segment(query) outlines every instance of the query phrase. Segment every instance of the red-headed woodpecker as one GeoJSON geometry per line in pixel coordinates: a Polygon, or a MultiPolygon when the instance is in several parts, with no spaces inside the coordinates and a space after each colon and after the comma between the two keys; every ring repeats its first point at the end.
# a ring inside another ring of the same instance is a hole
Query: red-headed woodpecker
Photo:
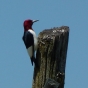
{"type": "Polygon", "coordinates": [[[22,38],[25,45],[28,53],[30,57],[32,65],[33,65],[33,61],[34,62],[36,67],[38,67],[38,64],[36,58],[35,60],[35,56],[34,53],[36,49],[37,51],[37,40],[38,42],[37,37],[33,29],[32,28],[33,23],[39,21],[37,20],[33,20],[27,19],[29,20],[25,20],[23,24],[24,28],[24,33],[22,38]]]}

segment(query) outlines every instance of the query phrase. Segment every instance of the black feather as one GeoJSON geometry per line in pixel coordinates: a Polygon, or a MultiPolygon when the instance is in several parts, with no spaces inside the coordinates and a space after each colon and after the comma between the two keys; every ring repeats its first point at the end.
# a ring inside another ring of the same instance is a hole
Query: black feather
{"type": "Polygon", "coordinates": [[[24,34],[22,38],[24,43],[26,47],[27,48],[28,48],[34,44],[34,39],[32,34],[28,31],[24,32],[24,34]]]}

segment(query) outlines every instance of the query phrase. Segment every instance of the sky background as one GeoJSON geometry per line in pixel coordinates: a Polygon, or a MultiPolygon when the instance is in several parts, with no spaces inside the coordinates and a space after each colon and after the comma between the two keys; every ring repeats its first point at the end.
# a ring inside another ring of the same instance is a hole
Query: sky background
{"type": "Polygon", "coordinates": [[[88,0],[0,0],[0,88],[30,88],[32,87],[33,71],[33,67],[31,64],[30,59],[27,53],[26,49],[22,40],[23,32],[23,21],[26,19],[39,19],[40,21],[34,24],[33,27],[33,28],[37,34],[37,35],[42,31],[45,29],[55,27],[65,26],[69,26],[70,28],[69,42],[67,56],[66,69],[65,88],[88,88],[88,0]]]}

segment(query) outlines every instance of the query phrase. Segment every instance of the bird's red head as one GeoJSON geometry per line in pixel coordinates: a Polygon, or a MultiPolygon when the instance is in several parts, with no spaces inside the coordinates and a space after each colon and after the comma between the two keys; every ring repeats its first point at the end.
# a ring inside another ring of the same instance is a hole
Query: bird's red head
{"type": "Polygon", "coordinates": [[[27,19],[29,20],[25,20],[23,24],[24,28],[24,31],[26,31],[30,29],[32,29],[32,27],[33,23],[39,21],[37,20],[33,20],[27,19]]]}

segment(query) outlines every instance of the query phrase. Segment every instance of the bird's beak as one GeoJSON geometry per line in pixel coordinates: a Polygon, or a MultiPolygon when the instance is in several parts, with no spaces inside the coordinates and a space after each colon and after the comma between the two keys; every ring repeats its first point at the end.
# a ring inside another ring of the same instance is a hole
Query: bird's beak
{"type": "Polygon", "coordinates": [[[33,23],[38,21],[40,20],[33,20],[33,23]]]}

